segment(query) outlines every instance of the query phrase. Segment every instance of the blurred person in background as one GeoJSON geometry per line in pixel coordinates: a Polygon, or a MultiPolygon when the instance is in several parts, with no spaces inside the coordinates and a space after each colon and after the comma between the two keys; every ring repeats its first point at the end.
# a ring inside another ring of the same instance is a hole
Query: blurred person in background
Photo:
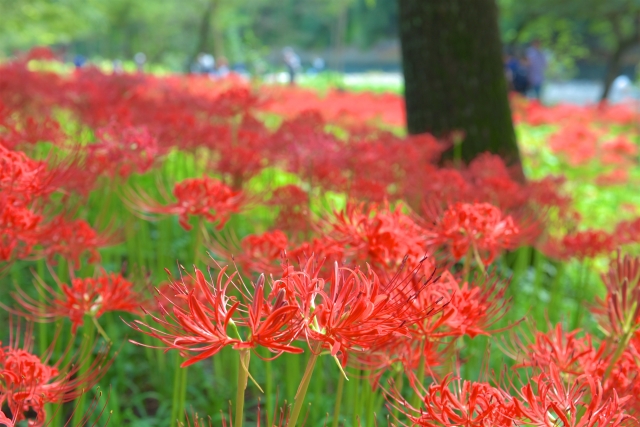
{"type": "Polygon", "coordinates": [[[115,59],[117,60],[113,60],[112,64],[113,70],[113,74],[118,75],[120,75],[124,73],[124,71],[123,64],[121,60],[115,59]]]}
{"type": "Polygon", "coordinates": [[[229,63],[226,57],[222,56],[220,56],[218,60],[218,65],[216,69],[216,73],[217,77],[221,78],[225,78],[229,75],[231,71],[229,67],[229,63]]]}
{"type": "Polygon", "coordinates": [[[316,75],[321,73],[325,68],[325,62],[323,58],[319,57],[315,57],[312,62],[312,66],[310,70],[309,69],[310,73],[316,75]]]}
{"type": "Polygon", "coordinates": [[[73,59],[73,63],[76,69],[79,69],[83,67],[86,62],[86,58],[82,55],[80,54],[76,54],[73,59]]]}
{"type": "Polygon", "coordinates": [[[513,90],[523,96],[526,96],[530,86],[529,79],[529,64],[526,56],[522,55],[518,58],[514,58],[515,61],[513,70],[513,90]]]}
{"type": "Polygon", "coordinates": [[[507,86],[509,91],[514,91],[513,82],[513,78],[515,73],[515,69],[517,65],[515,59],[511,53],[505,50],[503,57],[503,62],[505,78],[507,82],[507,86]]]}
{"type": "Polygon", "coordinates": [[[215,65],[216,67],[216,62],[214,56],[208,53],[204,53],[199,56],[200,66],[202,74],[205,74],[210,76],[214,75],[216,70],[215,65]]]}
{"type": "Polygon", "coordinates": [[[541,44],[539,39],[534,39],[530,46],[526,52],[526,58],[528,65],[528,78],[530,87],[534,99],[540,100],[541,96],[541,91],[545,76],[545,72],[547,67],[547,61],[545,56],[541,49],[541,44]]]}
{"type": "Polygon", "coordinates": [[[144,68],[147,59],[145,54],[141,52],[139,52],[134,55],[134,60],[136,67],[138,73],[144,73],[144,68]]]}
{"type": "Polygon", "coordinates": [[[294,85],[295,81],[296,73],[300,70],[301,66],[301,62],[299,57],[291,47],[287,47],[283,49],[283,58],[287,71],[289,79],[288,80],[290,85],[294,85]]]}
{"type": "Polygon", "coordinates": [[[191,68],[191,72],[194,74],[201,74],[212,75],[215,71],[215,67],[216,63],[215,59],[213,55],[202,52],[197,55],[197,57],[191,68]]]}

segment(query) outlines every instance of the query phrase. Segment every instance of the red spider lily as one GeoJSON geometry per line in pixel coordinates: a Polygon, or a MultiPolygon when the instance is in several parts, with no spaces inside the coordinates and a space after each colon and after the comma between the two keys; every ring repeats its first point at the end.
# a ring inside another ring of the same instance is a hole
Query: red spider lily
{"type": "Polygon", "coordinates": [[[271,140],[267,129],[264,124],[250,114],[245,114],[238,126],[234,123],[221,129],[221,135],[215,142],[214,150],[219,153],[210,162],[211,168],[224,176],[226,181],[235,189],[240,189],[244,183],[257,174],[267,165],[267,161],[265,152],[271,140]]]}
{"type": "Polygon", "coordinates": [[[425,175],[423,184],[420,189],[413,188],[414,184],[410,180],[408,184],[409,187],[403,192],[413,199],[419,200],[418,207],[423,200],[435,201],[441,203],[445,206],[467,199],[467,195],[471,193],[472,188],[472,184],[467,181],[460,171],[452,169],[442,168],[427,165],[428,171],[425,175]],[[420,192],[415,196],[411,196],[411,193],[416,190],[420,192]]]}
{"type": "Polygon", "coordinates": [[[504,211],[510,212],[527,205],[528,190],[527,185],[522,184],[523,178],[517,175],[522,172],[517,168],[510,170],[506,165],[504,159],[494,154],[486,153],[482,153],[472,160],[467,169],[462,172],[471,186],[471,192],[468,196],[467,201],[481,201],[489,203],[498,207],[504,211]]]}
{"type": "MultiPolygon", "coordinates": [[[[51,403],[62,403],[72,401],[94,386],[106,372],[111,363],[108,359],[108,352],[102,350],[92,362],[79,354],[70,355],[68,348],[58,362],[51,364],[51,352],[41,358],[33,354],[30,328],[24,338],[21,349],[19,332],[11,337],[8,345],[0,346],[0,406],[6,405],[12,413],[12,422],[17,424],[20,420],[27,420],[27,412],[35,412],[35,419],[29,419],[29,426],[41,427],[45,425],[45,405],[51,403]],[[67,362],[63,365],[65,358],[67,362]]],[[[55,346],[51,345],[50,350],[55,346]]]]}
{"type": "MultiPolygon", "coordinates": [[[[347,363],[349,353],[367,351],[378,345],[396,337],[409,335],[409,328],[430,316],[435,308],[430,307],[418,313],[411,304],[411,299],[424,290],[432,283],[432,278],[425,279],[417,292],[410,293],[405,290],[410,289],[412,276],[405,278],[400,273],[388,282],[382,283],[376,274],[370,269],[367,274],[358,269],[340,268],[336,262],[328,280],[316,279],[317,283],[311,287],[307,284],[294,288],[306,290],[307,295],[301,295],[300,300],[311,298],[308,304],[313,309],[308,325],[309,337],[321,343],[335,356],[340,352],[343,366],[347,363]],[[329,290],[325,291],[324,283],[329,283],[329,290]],[[314,294],[321,300],[316,304],[314,294]]],[[[303,274],[296,277],[309,281],[317,274],[311,271],[308,263],[303,274]]],[[[287,279],[283,278],[283,282],[288,284],[287,279]]]]}
{"type": "Polygon", "coordinates": [[[587,163],[597,156],[597,150],[598,134],[586,127],[581,123],[576,123],[564,127],[551,136],[549,144],[552,151],[567,156],[569,163],[575,166],[587,163]]]}
{"type": "Polygon", "coordinates": [[[503,341],[503,352],[519,362],[517,367],[541,367],[553,365],[563,374],[578,375],[586,374],[595,375],[602,370],[602,366],[606,364],[606,354],[604,346],[599,351],[593,344],[591,335],[585,333],[580,338],[581,330],[576,330],[569,332],[564,331],[561,324],[557,324],[555,328],[551,329],[548,333],[536,332],[532,342],[526,341],[514,334],[503,341]]]}
{"type": "Polygon", "coordinates": [[[568,381],[561,376],[560,371],[555,365],[551,364],[541,373],[533,377],[529,383],[524,386],[517,392],[519,399],[515,400],[517,407],[517,416],[520,422],[537,426],[553,426],[560,425],[568,427],[613,427],[622,426],[631,417],[624,412],[623,406],[631,397],[619,398],[615,390],[612,397],[604,399],[601,381],[589,375],[584,375],[568,381]]]}
{"type": "Polygon", "coordinates": [[[265,299],[264,294],[264,275],[261,275],[254,288],[252,296],[243,295],[245,300],[252,300],[246,317],[238,319],[237,325],[249,327],[250,335],[247,341],[238,345],[237,348],[252,348],[259,345],[279,354],[284,352],[301,354],[304,350],[290,345],[300,335],[303,325],[298,306],[294,304],[290,305],[286,298],[286,291],[282,286],[274,288],[265,299]]]}
{"type": "Polygon", "coordinates": [[[289,245],[288,239],[284,233],[279,230],[264,233],[260,235],[250,235],[244,238],[241,243],[240,254],[235,259],[244,271],[260,271],[277,273],[279,267],[275,263],[283,258],[289,245]]]}
{"type": "MultiPolygon", "coordinates": [[[[448,300],[447,310],[453,310],[453,313],[445,317],[444,322],[446,326],[438,335],[448,335],[459,336],[466,335],[472,338],[478,335],[489,335],[503,330],[493,330],[489,329],[506,314],[508,308],[509,300],[505,298],[506,286],[500,286],[500,280],[490,279],[478,286],[473,286],[468,282],[464,282],[461,286],[451,289],[451,296],[448,300]]],[[[452,284],[457,282],[450,280],[442,283],[452,284]]]]}
{"type": "Polygon", "coordinates": [[[1,410],[0,412],[0,425],[4,425],[6,427],[14,427],[17,420],[14,418],[13,420],[8,418],[1,410]]]}
{"type": "Polygon", "coordinates": [[[492,263],[500,249],[511,249],[519,230],[510,216],[503,216],[500,209],[487,203],[457,203],[451,206],[443,213],[442,217],[437,219],[433,231],[436,235],[435,241],[450,248],[453,258],[458,260],[465,256],[475,256],[481,264],[488,265],[492,263]]]}
{"type": "Polygon", "coordinates": [[[637,155],[638,149],[637,145],[632,142],[627,138],[623,136],[619,136],[601,145],[603,153],[600,159],[604,164],[610,164],[623,165],[632,163],[637,155]]]}
{"type": "Polygon", "coordinates": [[[38,197],[46,196],[53,190],[51,183],[52,175],[47,173],[46,164],[31,159],[21,152],[9,150],[0,145],[0,191],[5,194],[9,194],[27,203],[38,197]]]}
{"type": "Polygon", "coordinates": [[[42,216],[37,214],[24,205],[22,201],[9,195],[0,194],[0,261],[8,261],[14,258],[25,258],[30,254],[33,247],[38,243],[37,234],[38,227],[42,220],[42,216]]]}
{"type": "Polygon", "coordinates": [[[296,260],[301,264],[305,263],[309,260],[314,258],[334,262],[340,262],[344,261],[346,249],[342,245],[326,236],[318,238],[314,238],[309,242],[304,242],[298,246],[288,251],[287,254],[291,259],[296,260]]]}
{"type": "Polygon", "coordinates": [[[159,152],[158,143],[156,139],[146,127],[121,127],[112,122],[109,126],[96,130],[98,142],[87,147],[88,154],[87,167],[97,169],[108,174],[113,178],[116,174],[124,178],[133,173],[144,173],[150,169],[159,152]]]}
{"type": "Polygon", "coordinates": [[[54,262],[56,256],[60,256],[66,259],[76,268],[80,268],[80,258],[86,251],[89,255],[88,263],[92,263],[100,261],[99,248],[109,245],[113,243],[113,239],[105,235],[101,235],[97,232],[85,221],[80,219],[72,220],[66,219],[64,215],[58,215],[38,229],[36,236],[37,241],[42,247],[42,254],[47,258],[49,262],[54,262]]]}
{"type": "Polygon", "coordinates": [[[408,337],[402,336],[387,341],[362,354],[355,354],[357,362],[355,366],[361,369],[369,371],[370,380],[372,387],[377,388],[383,375],[390,369],[393,369],[398,362],[407,376],[412,386],[416,386],[418,380],[417,375],[421,368],[428,372],[433,376],[436,369],[446,367],[446,361],[455,359],[453,353],[455,341],[446,342],[435,339],[428,339],[424,340],[418,339],[413,335],[408,337]]]}
{"type": "Polygon", "coordinates": [[[136,200],[129,202],[132,206],[145,212],[160,214],[178,215],[180,224],[185,230],[190,230],[189,216],[203,216],[206,220],[217,223],[217,229],[222,229],[232,213],[238,213],[244,201],[241,192],[234,191],[229,187],[219,181],[209,177],[187,179],[175,185],[173,193],[177,201],[167,206],[162,206],[148,196],[142,195],[136,200]]]}
{"type": "Polygon", "coordinates": [[[35,117],[29,116],[16,123],[16,126],[12,127],[9,134],[5,140],[5,144],[7,148],[14,148],[19,147],[21,148],[27,144],[35,145],[39,142],[45,141],[50,142],[55,145],[59,145],[64,138],[64,134],[61,129],[59,124],[55,119],[46,116],[42,117],[35,117]]]}
{"type": "Polygon", "coordinates": [[[173,281],[170,288],[174,295],[172,300],[170,295],[158,293],[165,303],[171,306],[171,313],[164,308],[163,301],[159,301],[162,313],[162,318],[145,311],[151,315],[153,321],[161,325],[167,332],[160,331],[138,320],[129,325],[134,329],[158,339],[169,349],[176,349],[187,359],[181,366],[186,367],[199,361],[213,356],[226,346],[231,346],[235,349],[253,348],[262,346],[279,355],[283,352],[301,353],[302,349],[290,345],[303,330],[297,306],[289,304],[278,286],[274,285],[271,292],[265,297],[264,292],[264,279],[262,275],[251,292],[246,288],[243,292],[233,281],[237,271],[228,276],[225,267],[219,272],[215,284],[207,281],[200,270],[195,269],[195,286],[188,286],[183,279],[179,282],[173,281]],[[230,285],[240,292],[243,302],[227,294],[230,285]],[[248,328],[248,336],[243,339],[240,332],[248,328]],[[237,331],[232,338],[227,331],[231,329],[237,331]],[[179,303],[187,300],[187,307],[179,303]]]}
{"type": "Polygon", "coordinates": [[[423,292],[416,297],[412,303],[416,309],[421,310],[425,307],[440,307],[425,322],[417,324],[413,334],[423,340],[440,339],[446,337],[460,337],[466,335],[472,338],[478,335],[489,335],[501,332],[514,326],[493,330],[490,328],[505,315],[509,306],[509,299],[504,298],[506,287],[502,286],[500,281],[490,277],[482,280],[479,285],[472,285],[468,282],[459,283],[450,272],[445,271],[435,282],[428,292],[423,292]]]}
{"type": "Polygon", "coordinates": [[[392,210],[388,207],[379,208],[374,206],[367,209],[362,205],[355,205],[351,204],[346,207],[344,211],[334,213],[334,218],[329,224],[328,238],[346,249],[345,253],[350,259],[369,262],[376,268],[389,268],[395,271],[407,256],[410,263],[420,261],[426,254],[431,235],[419,226],[408,216],[402,213],[400,206],[392,210]]]}
{"type": "Polygon", "coordinates": [[[616,169],[609,172],[597,176],[595,180],[595,184],[602,187],[619,185],[626,184],[629,180],[629,174],[627,170],[621,169],[616,169]]]}
{"type": "MultiPolygon", "coordinates": [[[[603,394],[604,398],[610,398],[614,396],[614,393],[630,396],[637,396],[640,391],[640,375],[638,361],[638,352],[632,342],[630,345],[615,362],[611,370],[609,375],[603,383],[603,394]]],[[[631,398],[624,404],[624,408],[631,414],[637,415],[640,408],[640,402],[635,398],[631,398]]],[[[606,371],[604,365],[608,362],[610,363],[611,358],[602,363],[603,367],[598,373],[598,378],[603,378],[606,371]]]]}
{"type": "Polygon", "coordinates": [[[286,185],[275,189],[271,198],[267,204],[278,208],[278,215],[275,220],[274,227],[283,230],[295,233],[306,232],[311,229],[309,214],[309,197],[307,192],[295,185],[286,185]]]}
{"type": "Polygon", "coordinates": [[[616,244],[618,246],[632,244],[640,241],[640,218],[628,221],[622,221],[618,223],[612,235],[615,236],[616,244]]]}
{"type": "Polygon", "coordinates": [[[421,408],[414,408],[394,391],[387,395],[392,406],[400,410],[414,425],[430,427],[451,427],[460,426],[471,427],[502,426],[507,427],[513,424],[513,416],[515,409],[513,399],[501,390],[486,383],[465,381],[447,375],[441,382],[432,384],[424,392],[413,390],[420,394],[421,408]]]}
{"type": "Polygon", "coordinates": [[[630,339],[634,332],[640,328],[640,258],[627,255],[623,257],[618,253],[617,258],[611,263],[608,273],[601,275],[607,290],[605,299],[597,310],[600,320],[600,326],[611,337],[617,339],[630,339]]]}
{"type": "Polygon", "coordinates": [[[37,46],[32,48],[24,55],[23,60],[28,61],[33,60],[54,61],[59,59],[54,52],[50,48],[41,46],[37,46]]]}
{"type": "Polygon", "coordinates": [[[575,258],[581,260],[609,254],[614,250],[614,240],[612,235],[604,231],[596,230],[588,230],[584,231],[580,231],[564,236],[560,242],[548,242],[552,245],[556,245],[556,249],[552,249],[551,253],[562,259],[575,258]]]}
{"type": "Polygon", "coordinates": [[[219,94],[211,104],[209,104],[209,113],[214,116],[221,117],[230,117],[249,112],[254,108],[260,105],[262,101],[258,93],[251,92],[251,88],[235,86],[237,87],[232,87],[219,94]]]}
{"type": "Polygon", "coordinates": [[[38,277],[36,281],[42,299],[35,299],[27,294],[20,286],[12,294],[16,302],[26,311],[18,313],[32,320],[41,321],[51,321],[61,318],[69,318],[72,323],[72,330],[74,334],[78,327],[83,325],[85,315],[97,319],[105,313],[116,311],[135,313],[139,312],[138,308],[142,302],[140,297],[134,289],[134,285],[119,274],[102,272],[97,278],[73,278],[70,285],[56,281],[58,285],[59,291],[55,290],[38,277]]]}

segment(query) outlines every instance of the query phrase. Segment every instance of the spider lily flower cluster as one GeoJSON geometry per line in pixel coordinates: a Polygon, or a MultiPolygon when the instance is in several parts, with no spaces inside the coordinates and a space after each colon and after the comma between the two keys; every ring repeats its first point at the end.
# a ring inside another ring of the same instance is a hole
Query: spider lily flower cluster
{"type": "MultiPolygon", "coordinates": [[[[113,412],[122,424],[130,420],[123,414],[175,410],[169,425],[181,423],[187,394],[216,399],[229,381],[227,370],[237,374],[234,426],[255,418],[257,389],[274,395],[272,366],[306,364],[304,370],[285,377],[291,401],[277,415],[273,402],[266,404],[273,425],[299,425],[303,420],[307,392],[335,396],[334,423],[340,422],[340,401],[356,421],[362,406],[371,413],[361,423],[374,426],[374,412],[389,414],[390,424],[446,427],[523,425],[577,427],[614,427],[633,424],[640,409],[640,298],[640,260],[619,254],[602,278],[604,297],[589,308],[599,331],[576,315],[572,327],[563,322],[536,329],[509,310],[531,285],[514,267],[530,246],[552,260],[533,274],[535,292],[551,292],[550,310],[566,308],[562,270],[576,260],[588,263],[640,242],[640,218],[623,214],[610,231],[585,226],[562,176],[523,182],[501,158],[485,152],[467,165],[440,161],[452,140],[425,135],[401,137],[379,125],[402,121],[398,96],[330,92],[323,98],[303,89],[264,86],[256,89],[236,79],[214,82],[209,79],[106,74],[90,67],[69,75],[29,71],[29,60],[50,57],[43,50],[1,65],[0,70],[0,277],[15,284],[0,289],[3,308],[30,321],[49,323],[78,341],[81,349],[60,350],[59,334],[48,351],[47,325],[39,325],[22,340],[11,337],[0,349],[0,425],[42,425],[54,418],[47,405],[78,399],[70,425],[88,424],[81,395],[103,377],[120,385],[129,374],[143,384],[141,395],[157,394],[132,409],[127,390],[113,412]],[[125,336],[146,349],[123,343],[136,365],[135,372],[116,365],[92,344],[95,329],[110,341],[101,323],[116,340],[125,336]],[[497,342],[498,351],[511,359],[500,376],[486,374],[472,382],[474,350],[485,353],[482,341],[497,342]],[[181,267],[163,286],[159,273],[178,259],[192,268],[181,267]],[[276,127],[262,120],[275,114],[282,120],[276,127]],[[153,300],[143,290],[149,282],[156,285],[153,300]],[[203,375],[199,382],[186,377],[191,370],[203,375]],[[161,394],[173,385],[173,402],[161,394]],[[209,269],[203,266],[205,252],[210,251],[209,269]],[[33,281],[25,266],[38,270],[33,281]],[[130,328],[116,321],[121,314],[130,328]],[[39,358],[31,341],[39,343],[39,358]]],[[[635,123],[624,106],[592,108],[546,107],[513,99],[515,119],[528,124],[560,123],[549,148],[565,164],[583,168],[600,158],[623,173],[601,177],[613,186],[636,165],[636,150],[625,134],[613,138],[576,123],[596,122],[603,128],[635,123]]],[[[208,424],[196,415],[190,425],[208,424]]],[[[319,414],[310,414],[313,423],[322,421],[319,414]]],[[[572,287],[589,290],[590,282],[572,287]]]]}
{"type": "Polygon", "coordinates": [[[427,279],[418,287],[413,287],[412,280],[400,275],[385,283],[371,270],[367,272],[334,265],[325,276],[315,258],[310,258],[299,270],[285,263],[282,273],[269,284],[264,275],[260,275],[255,284],[245,285],[234,282],[237,273],[227,274],[227,267],[221,268],[215,280],[207,281],[203,272],[196,268],[192,280],[175,281],[163,292],[159,291],[158,306],[161,317],[149,313],[153,321],[165,327],[168,332],[161,332],[139,320],[133,321],[132,328],[161,340],[167,347],[179,350],[186,358],[183,367],[215,355],[226,345],[238,350],[264,347],[273,354],[272,359],[286,352],[300,354],[304,350],[293,344],[306,341],[313,348],[326,348],[333,357],[339,354],[342,365],[346,366],[349,354],[363,353],[399,336],[408,336],[412,327],[434,312],[434,307],[420,307],[411,303],[430,284],[432,279],[427,279]]]}
{"type": "Polygon", "coordinates": [[[52,361],[55,342],[43,357],[34,354],[33,349],[32,331],[29,327],[21,337],[19,324],[16,330],[10,325],[11,336],[8,343],[0,343],[0,407],[8,409],[8,415],[0,411],[0,424],[10,427],[17,426],[20,421],[27,420],[30,426],[40,427],[45,425],[47,420],[45,405],[72,401],[93,387],[106,372],[111,363],[107,352],[102,348],[93,360],[80,353],[71,353],[72,349],[69,345],[57,362],[52,361]]]}

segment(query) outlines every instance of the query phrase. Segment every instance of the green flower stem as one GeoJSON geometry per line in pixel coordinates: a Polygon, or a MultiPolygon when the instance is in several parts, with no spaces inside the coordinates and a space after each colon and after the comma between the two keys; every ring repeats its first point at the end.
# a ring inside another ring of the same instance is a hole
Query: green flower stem
{"type": "Polygon", "coordinates": [[[296,391],[296,383],[300,384],[299,383],[300,375],[300,358],[304,356],[301,355],[288,354],[284,356],[286,361],[286,386],[288,399],[295,395],[296,391]]]}
{"type": "MultiPolygon", "coordinates": [[[[265,361],[265,379],[266,384],[265,388],[266,392],[266,406],[265,411],[267,423],[271,420],[271,415],[276,409],[274,408],[273,395],[274,394],[273,387],[273,378],[272,365],[273,361],[265,361]]],[[[265,356],[269,355],[268,351],[265,351],[265,356]]]]}
{"type": "MultiPolygon", "coordinates": [[[[96,329],[91,316],[86,315],[84,320],[83,331],[83,336],[80,351],[77,359],[81,365],[79,369],[79,375],[83,375],[91,365],[87,362],[91,356],[93,346],[95,338],[96,329]]],[[[82,394],[77,400],[74,413],[73,414],[71,425],[79,425],[85,414],[85,406],[87,390],[82,390],[82,394]]]]}
{"type": "Polygon", "coordinates": [[[336,393],[334,409],[332,424],[332,427],[338,427],[339,422],[340,418],[340,413],[342,398],[344,387],[345,379],[344,375],[339,375],[337,388],[336,393]]]}
{"type": "MultiPolygon", "coordinates": [[[[42,322],[38,324],[38,328],[39,338],[38,336],[40,354],[44,355],[49,347],[48,330],[48,324],[42,322]]],[[[40,279],[44,281],[45,273],[45,262],[42,258],[37,261],[37,273],[40,279]]],[[[42,315],[46,314],[45,305],[45,299],[43,291],[38,291],[38,300],[43,306],[42,315]]]]}
{"type": "Polygon", "coordinates": [[[463,278],[462,276],[463,281],[468,281],[470,276],[471,266],[471,256],[469,252],[465,255],[462,273],[463,278]]]}
{"type": "Polygon", "coordinates": [[[551,285],[551,297],[549,305],[549,319],[552,324],[559,320],[559,316],[562,311],[560,305],[561,302],[564,297],[563,292],[562,285],[562,281],[566,268],[564,263],[558,263],[556,273],[551,285]]]}
{"type": "Polygon", "coordinates": [[[517,288],[518,282],[524,275],[529,265],[530,260],[531,256],[531,247],[522,247],[517,250],[516,254],[516,258],[513,269],[512,284],[516,284],[516,289],[512,286],[509,288],[513,291],[512,295],[514,299],[518,295],[517,288]]]}
{"type": "Polygon", "coordinates": [[[179,425],[179,420],[184,414],[186,396],[187,368],[181,368],[182,358],[179,354],[176,354],[173,387],[173,391],[172,406],[170,426],[175,427],[179,425]]]}
{"type": "Polygon", "coordinates": [[[318,343],[313,346],[307,365],[298,389],[295,396],[293,408],[289,418],[288,427],[296,427],[310,382],[315,365],[321,349],[321,343],[318,343]]]}
{"type": "Polygon", "coordinates": [[[237,381],[236,402],[234,426],[237,427],[242,427],[244,420],[244,409],[245,393],[247,386],[249,375],[249,370],[250,357],[251,353],[249,349],[238,350],[239,358],[239,365],[237,381]]]}
{"type": "Polygon", "coordinates": [[[580,263],[578,270],[578,282],[575,295],[575,300],[577,307],[574,313],[573,318],[571,324],[571,330],[575,329],[579,327],[583,312],[583,306],[582,301],[585,291],[585,289],[588,284],[588,260],[585,260],[580,263]]]}
{"type": "Polygon", "coordinates": [[[361,397],[362,393],[360,389],[361,387],[361,372],[357,370],[356,378],[354,379],[355,391],[353,409],[352,420],[352,424],[355,426],[359,424],[359,418],[362,412],[361,405],[361,397]]]}
{"type": "Polygon", "coordinates": [[[628,347],[631,340],[636,331],[636,328],[631,328],[624,334],[622,338],[619,342],[615,352],[608,365],[603,377],[603,383],[608,379],[613,369],[620,358],[624,352],[628,347]]]}
{"type": "MultiPolygon", "coordinates": [[[[424,340],[423,338],[421,348],[420,346],[421,352],[418,370],[416,377],[417,387],[415,388],[419,388],[419,386],[424,384],[425,372],[425,367],[424,344],[424,340]]],[[[415,390],[411,400],[411,405],[415,408],[419,407],[420,403],[421,403],[420,396],[415,390]]]]}
{"type": "MultiPolygon", "coordinates": [[[[397,390],[402,391],[403,388],[404,376],[403,374],[404,372],[402,368],[398,369],[397,368],[397,373],[396,373],[394,381],[394,385],[397,390]]],[[[392,410],[394,419],[397,419],[399,415],[399,408],[395,405],[394,405],[392,410]]],[[[398,364],[394,365],[398,367],[398,364]]]]}
{"type": "MultiPolygon", "coordinates": [[[[540,252],[536,250],[534,253],[534,258],[533,260],[535,273],[534,280],[534,294],[538,299],[543,292],[542,286],[544,277],[544,255],[540,252]]],[[[544,301],[539,301],[539,303],[535,305],[535,310],[534,314],[536,323],[539,321],[543,321],[544,317],[544,313],[540,311],[545,304],[540,303],[544,301]]]]}

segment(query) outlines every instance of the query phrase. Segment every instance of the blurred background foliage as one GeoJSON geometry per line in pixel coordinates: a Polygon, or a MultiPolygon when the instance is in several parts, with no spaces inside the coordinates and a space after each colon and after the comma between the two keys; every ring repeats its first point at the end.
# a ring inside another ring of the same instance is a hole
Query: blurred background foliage
{"type": "MultiPolygon", "coordinates": [[[[280,48],[289,45],[315,56],[350,48],[362,51],[370,51],[377,46],[397,43],[398,17],[396,0],[283,0],[276,2],[264,0],[42,0],[0,0],[0,13],[3,23],[0,27],[0,56],[9,56],[17,50],[24,50],[36,45],[56,46],[69,55],[81,54],[93,60],[129,59],[137,52],[145,52],[149,62],[173,71],[185,71],[198,52],[209,52],[247,66],[278,64],[280,48]]],[[[551,76],[558,78],[572,78],[578,73],[577,64],[593,62],[600,65],[595,72],[600,79],[611,71],[619,71],[629,64],[639,40],[640,0],[568,0],[560,2],[553,0],[497,0],[500,8],[500,25],[506,48],[516,51],[534,38],[540,38],[553,57],[551,76]]],[[[327,61],[330,68],[341,69],[344,61],[339,58],[327,61]]],[[[399,68],[399,53],[390,57],[399,68]]],[[[381,65],[388,59],[381,58],[381,65]]]]}

